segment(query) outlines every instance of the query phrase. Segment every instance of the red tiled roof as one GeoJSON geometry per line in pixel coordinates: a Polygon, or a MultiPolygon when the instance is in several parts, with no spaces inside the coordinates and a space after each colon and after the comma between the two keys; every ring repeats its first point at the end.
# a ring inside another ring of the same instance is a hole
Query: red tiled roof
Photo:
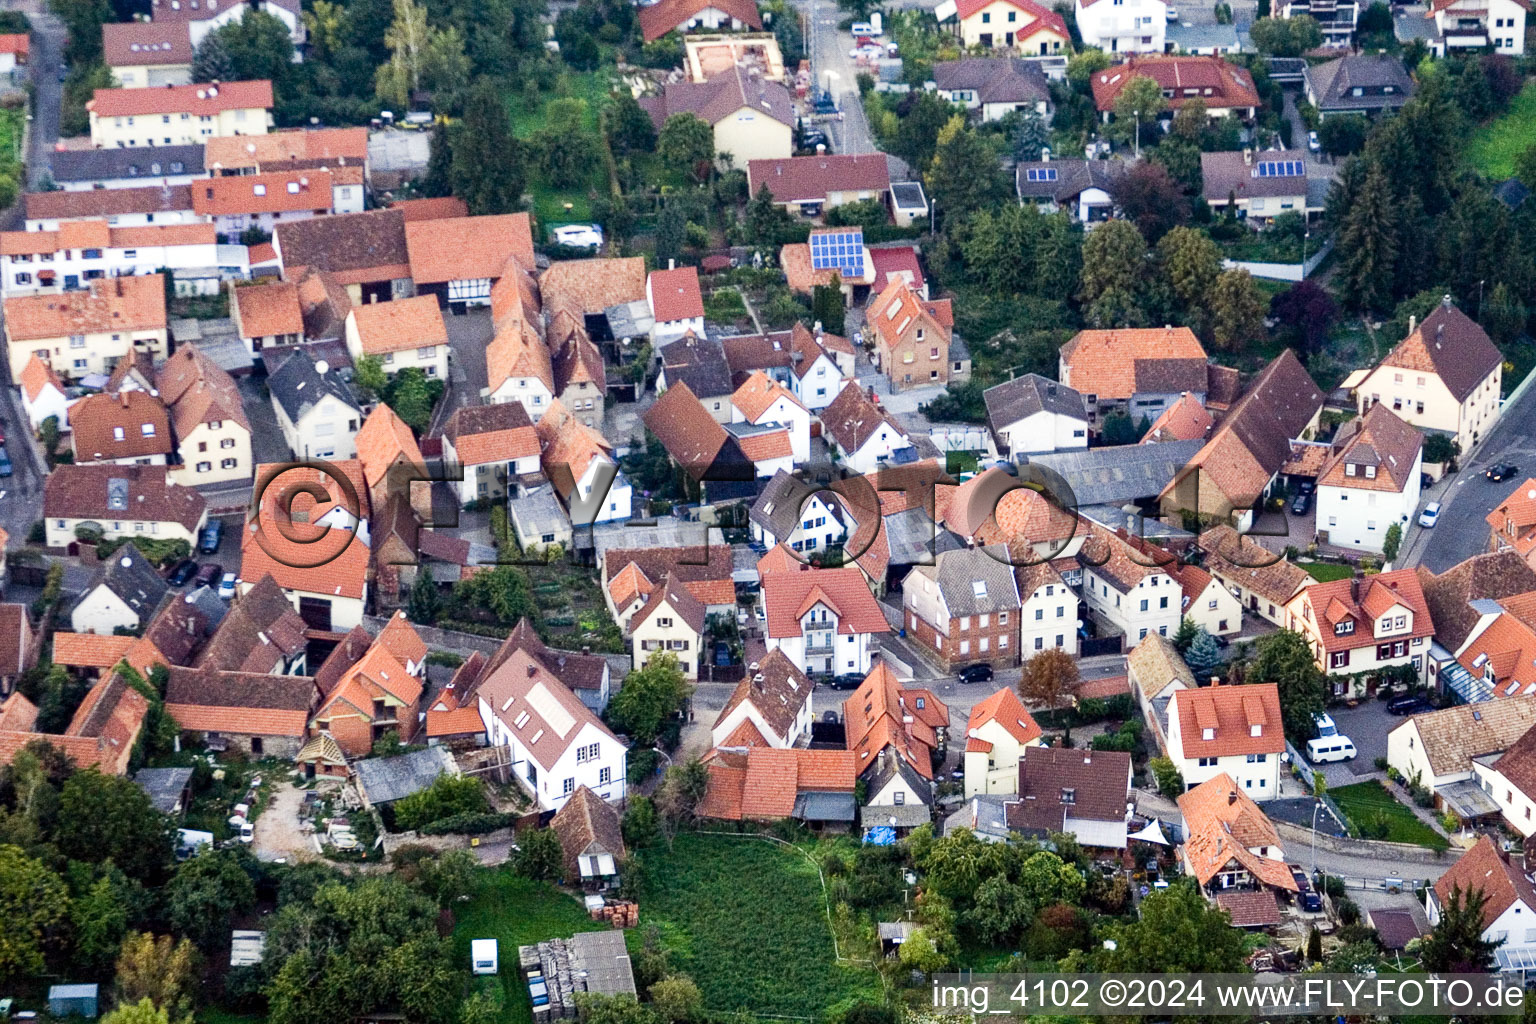
{"type": "Polygon", "coordinates": [[[297,285],[290,280],[237,287],[232,290],[232,299],[238,310],[240,327],[245,337],[251,338],[290,334],[303,336],[304,328],[302,311],[299,301],[297,285]]]}
{"type": "Polygon", "coordinates": [[[468,207],[464,200],[456,197],[447,196],[404,200],[398,200],[390,204],[389,208],[400,211],[407,222],[426,220],[436,220],[469,216],[468,207]]]}
{"type": "Polygon", "coordinates": [[[1280,753],[1285,746],[1277,685],[1273,683],[1254,683],[1178,690],[1174,691],[1170,716],[1178,718],[1183,745],[1182,755],[1188,759],[1256,753],[1280,753]],[[1203,738],[1204,729],[1214,730],[1210,740],[1203,738]],[[1255,727],[1259,728],[1259,736],[1252,735],[1255,727]]]}
{"type": "Polygon", "coordinates": [[[652,271],[648,278],[647,289],[655,320],[659,323],[684,320],[704,316],[704,311],[697,269],[691,265],[674,269],[652,271]]]}
{"type": "Polygon", "coordinates": [[[1142,444],[1180,440],[1196,440],[1206,437],[1214,424],[1214,419],[1193,395],[1185,392],[1177,402],[1167,408],[1150,427],[1141,440],[1142,444]]]}
{"type": "Polygon", "coordinates": [[[270,109],[273,105],[272,83],[267,80],[182,85],[129,89],[125,88],[97,89],[87,107],[90,112],[102,117],[189,113],[194,116],[211,116],[227,110],[248,109],[270,109]]]}
{"type": "Polygon", "coordinates": [[[193,50],[187,23],[129,21],[129,22],[102,24],[103,60],[110,67],[192,64],[193,50]]]}
{"type": "Polygon", "coordinates": [[[443,437],[452,443],[461,466],[508,462],[520,458],[539,455],[541,450],[538,434],[521,402],[508,402],[494,405],[464,406],[455,411],[444,428],[443,437]]]}
{"type": "Polygon", "coordinates": [[[1328,652],[1374,646],[1381,640],[1397,641],[1434,635],[1434,626],[1423,593],[1421,581],[1415,570],[1403,569],[1366,577],[1362,580],[1349,579],[1316,583],[1306,588],[1294,600],[1305,603],[1298,615],[1305,631],[1328,652]],[[1398,602],[1412,613],[1412,626],[1410,630],[1378,639],[1374,634],[1374,621],[1398,602]],[[1355,622],[1353,629],[1341,635],[1336,630],[1337,624],[1347,620],[1355,622]],[[1309,603],[1312,613],[1310,619],[1304,612],[1309,603]]]}
{"type": "Polygon", "coordinates": [[[1171,363],[1190,363],[1187,383],[1205,382],[1206,353],[1191,329],[1171,328],[1083,330],[1063,345],[1060,355],[1064,371],[1063,382],[1082,394],[1096,396],[1100,400],[1126,400],[1139,390],[1152,390],[1144,379],[1154,366],[1170,368],[1171,363]]]}
{"type": "Polygon", "coordinates": [[[1489,927],[1517,901],[1528,910],[1536,910],[1536,888],[1519,869],[1507,861],[1488,835],[1483,835],[1435,883],[1435,893],[1442,907],[1449,903],[1454,890],[1459,888],[1462,893],[1481,891],[1485,898],[1483,917],[1484,928],[1489,927]]]}
{"type": "Polygon", "coordinates": [[[446,328],[436,297],[432,295],[420,295],[387,302],[367,303],[353,307],[349,315],[355,327],[362,350],[366,355],[415,350],[420,347],[443,345],[448,343],[446,328]]]}
{"type": "Polygon", "coordinates": [[[769,637],[782,638],[802,635],[801,617],[818,603],[826,605],[837,620],[836,632],[840,635],[889,632],[890,628],[862,575],[855,567],[834,569],[811,569],[796,573],[773,573],[761,582],[769,637]]]}
{"type": "Polygon", "coordinates": [[[967,723],[966,731],[968,738],[989,722],[996,721],[1021,745],[1028,744],[1038,739],[1043,734],[1043,730],[1025,708],[1012,688],[1003,687],[990,696],[974,704],[967,723]]]}
{"type": "Polygon", "coordinates": [[[68,416],[75,458],[81,463],[170,454],[172,447],[168,415],[159,398],[139,390],[126,390],[115,396],[100,393],[82,398],[69,408],[68,416]]]}
{"type": "Polygon", "coordinates": [[[1202,887],[1234,861],[1267,887],[1296,892],[1297,884],[1283,857],[1283,849],[1274,826],[1255,803],[1223,772],[1180,796],[1177,803],[1184,816],[1188,834],[1184,849],[1186,861],[1202,887]],[[1255,849],[1268,850],[1267,854],[1254,853],[1255,849]]]}
{"type": "Polygon", "coordinates": [[[890,747],[924,778],[932,778],[931,754],[937,743],[937,731],[948,726],[948,707],[927,690],[904,689],[886,663],[881,660],[843,705],[846,745],[858,758],[858,771],[862,771],[875,763],[881,751],[890,747]]]}
{"type": "Polygon", "coordinates": [[[805,411],[804,405],[785,387],[760,370],[755,372],[732,394],[732,403],[745,417],[747,422],[758,423],[773,404],[781,398],[785,399],[794,407],[805,411]]]}
{"type": "Polygon", "coordinates": [[[336,479],[316,469],[279,464],[258,465],[254,493],[261,497],[258,509],[246,523],[242,535],[241,580],[256,581],[269,574],[283,589],[327,596],[362,599],[366,592],[369,548],[353,531],[317,522],[337,507],[366,520],[369,516],[368,491],[358,460],[343,460],[330,463],[332,469],[342,474],[350,485],[350,495],[336,479]],[[297,489],[319,486],[329,498],[319,504],[297,489]],[[292,522],[285,509],[291,504],[294,511],[307,513],[310,522],[292,522]]]}
{"type": "Polygon", "coordinates": [[[160,274],[107,278],[91,281],[89,289],[58,294],[42,294],[9,298],[4,302],[6,337],[13,342],[63,338],[68,335],[165,329],[167,322],[164,282],[160,274]]]}
{"type": "Polygon", "coordinates": [[[216,176],[197,182],[192,188],[192,208],[199,216],[210,217],[313,210],[318,213],[330,213],[333,201],[331,172],[321,169],[306,169],[251,175],[216,176]]]}
{"type": "Polygon", "coordinates": [[[749,194],[755,197],[765,185],[778,203],[787,203],[826,199],[829,193],[836,191],[887,191],[890,187],[888,164],[884,153],[862,155],[834,154],[768,159],[749,160],[747,166],[749,194]]]}
{"type": "Polygon", "coordinates": [[[1197,89],[1199,98],[1211,109],[1259,107],[1261,103],[1250,73],[1217,57],[1199,56],[1132,56],[1126,62],[1095,73],[1090,81],[1097,108],[1101,111],[1112,111],[1119,94],[1132,77],[1153,78],[1165,92],[1172,89],[1173,95],[1169,102],[1175,109],[1194,96],[1186,96],[1186,90],[1197,89]]]}
{"type": "Polygon", "coordinates": [[[363,127],[290,128],[264,134],[208,138],[205,145],[205,165],[216,174],[223,170],[264,166],[274,171],[286,163],[292,169],[302,166],[340,168],[351,164],[360,168],[367,159],[367,129],[363,127]]]}
{"type": "Polygon", "coordinates": [[[514,258],[526,270],[534,266],[530,219],[527,213],[452,218],[406,222],[404,228],[412,278],[418,286],[460,280],[495,279],[501,277],[508,258],[514,258]]]}
{"type": "Polygon", "coordinates": [[[754,0],[659,0],[659,2],[639,9],[639,20],[644,40],[650,42],[678,29],[706,9],[712,8],[723,12],[736,21],[760,30],[763,26],[754,0]]]}

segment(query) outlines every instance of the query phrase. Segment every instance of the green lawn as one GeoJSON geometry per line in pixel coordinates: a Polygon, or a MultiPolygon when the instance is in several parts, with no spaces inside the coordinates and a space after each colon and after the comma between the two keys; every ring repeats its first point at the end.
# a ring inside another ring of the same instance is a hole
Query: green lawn
{"type": "Polygon", "coordinates": [[[1347,579],[1354,575],[1352,566],[1329,563],[1317,562],[1299,563],[1307,573],[1320,582],[1331,582],[1336,580],[1347,579]]]}
{"type": "MultiPolygon", "coordinates": [[[[480,885],[469,901],[454,908],[455,920],[454,936],[456,962],[468,969],[470,940],[476,938],[497,938],[500,971],[506,998],[504,1024],[527,1024],[531,1019],[531,1009],[518,969],[518,947],[547,939],[568,937],[578,932],[606,929],[608,925],[592,921],[578,901],[547,883],[530,881],[503,868],[483,871],[480,885]]],[[[228,1024],[232,1022],[216,1021],[207,1024],[228,1024]]]]}
{"type": "Polygon", "coordinates": [[[1377,779],[1328,790],[1329,795],[1364,837],[1420,845],[1439,850],[1449,848],[1447,840],[1415,815],[1411,809],[1399,801],[1377,779]]]}
{"type": "Polygon", "coordinates": [[[1536,142],[1536,82],[1530,82],[1512,102],[1507,113],[1479,128],[1474,134],[1469,147],[1470,161],[1474,168],[1492,181],[1500,181],[1513,175],[1517,157],[1527,148],[1536,142]]]}
{"type": "MultiPolygon", "coordinates": [[[[579,98],[587,102],[586,128],[599,144],[599,111],[607,103],[612,81],[611,69],[601,69],[591,72],[569,72],[563,75],[557,89],[531,96],[515,91],[507,99],[515,137],[525,142],[545,125],[548,100],[564,97],[579,98]]],[[[578,186],[559,188],[530,173],[528,189],[533,197],[533,212],[542,227],[570,222],[586,222],[591,220],[590,190],[606,191],[606,178],[602,160],[593,161],[590,179],[578,186]]]]}
{"type": "Polygon", "coordinates": [[[677,970],[692,977],[702,991],[705,1007],[713,1016],[734,1011],[822,1020],[832,1006],[855,996],[879,1000],[877,975],[868,967],[836,964],[821,883],[815,866],[802,854],[765,841],[686,833],[677,836],[670,850],[660,844],[643,852],[644,876],[640,899],[641,927],[629,932],[630,951],[635,952],[650,924],[656,926],[677,970]]]}

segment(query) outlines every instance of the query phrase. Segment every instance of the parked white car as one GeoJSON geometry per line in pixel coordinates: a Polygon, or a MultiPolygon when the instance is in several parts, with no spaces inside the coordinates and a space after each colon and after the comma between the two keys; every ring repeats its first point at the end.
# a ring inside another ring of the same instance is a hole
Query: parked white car
{"type": "Polygon", "coordinates": [[[1433,528],[1436,524],[1441,511],[1441,504],[1438,502],[1431,502],[1424,508],[1419,517],[1418,522],[1421,527],[1428,528],[1433,528]]]}
{"type": "Polygon", "coordinates": [[[565,246],[580,248],[599,248],[603,242],[603,235],[600,227],[595,224],[563,225],[554,229],[553,238],[556,243],[565,246]]]}

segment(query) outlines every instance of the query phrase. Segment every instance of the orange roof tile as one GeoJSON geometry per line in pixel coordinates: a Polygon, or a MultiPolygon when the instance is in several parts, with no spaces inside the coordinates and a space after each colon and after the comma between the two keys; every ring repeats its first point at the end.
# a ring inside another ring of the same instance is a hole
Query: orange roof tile
{"type": "Polygon", "coordinates": [[[465,217],[405,222],[405,235],[412,277],[418,286],[461,280],[494,279],[500,277],[509,257],[515,258],[523,268],[531,269],[534,265],[530,219],[527,213],[465,217]]]}
{"type": "Polygon", "coordinates": [[[1184,758],[1216,757],[1255,753],[1279,753],[1285,744],[1281,722],[1278,688],[1274,683],[1253,683],[1233,686],[1216,686],[1175,691],[1169,714],[1179,719],[1184,758]],[[1206,740],[1202,732],[1207,729],[1213,730],[1212,738],[1206,740]],[[1259,729],[1259,735],[1252,734],[1255,727],[1259,729]]]}
{"type": "Polygon", "coordinates": [[[62,396],[64,392],[64,385],[50,366],[40,360],[34,352],[30,357],[19,378],[18,383],[26,395],[29,402],[35,402],[46,387],[53,386],[62,396]]]}
{"type": "Polygon", "coordinates": [[[843,635],[890,632],[890,627],[858,569],[848,568],[809,570],[797,573],[772,573],[762,581],[763,599],[767,617],[768,636],[774,638],[801,636],[802,628],[798,612],[817,590],[825,602],[838,606],[836,633],[843,635]]]}
{"type": "Polygon", "coordinates": [[[1186,327],[1170,328],[1156,329],[1085,330],[1078,333],[1062,347],[1063,382],[1081,393],[1096,395],[1099,400],[1125,400],[1138,391],[1151,389],[1138,386],[1138,377],[1154,370],[1178,361],[1197,361],[1203,366],[1199,371],[1200,384],[1204,385],[1207,354],[1192,331],[1186,327]]]}
{"type": "Polygon", "coordinates": [[[371,412],[355,436],[355,444],[364,479],[371,491],[376,490],[395,466],[420,467],[425,480],[425,461],[413,432],[387,404],[381,402],[371,412]]]}
{"type": "Polygon", "coordinates": [[[1183,852],[1193,874],[1202,886],[1208,884],[1216,874],[1235,862],[1266,886],[1295,892],[1298,886],[1283,856],[1283,848],[1274,826],[1257,805],[1223,772],[1180,796],[1177,801],[1189,832],[1183,852]]]}
{"type": "Polygon", "coordinates": [[[794,407],[804,411],[805,407],[789,390],[762,371],[755,371],[733,394],[732,403],[746,418],[747,422],[757,424],[774,403],[784,398],[794,407]]]}
{"type": "Polygon", "coordinates": [[[451,442],[460,465],[477,465],[509,462],[519,458],[539,455],[541,451],[538,435],[524,406],[518,401],[491,405],[461,406],[449,419],[443,430],[443,437],[451,442]]]}
{"type": "Polygon", "coordinates": [[[1033,742],[1043,736],[1043,730],[1026,709],[1012,688],[1005,687],[973,705],[967,724],[966,733],[968,737],[989,722],[996,721],[1021,745],[1033,742]]]}
{"type": "Polygon", "coordinates": [[[258,465],[254,493],[261,498],[257,509],[247,520],[242,536],[241,580],[256,581],[269,574],[285,590],[356,599],[365,597],[369,549],[353,531],[317,522],[336,508],[365,519],[369,516],[368,493],[359,461],[345,460],[328,464],[346,480],[348,487],[317,469],[279,464],[258,465]],[[329,498],[317,504],[301,489],[319,486],[329,498]],[[294,513],[307,515],[309,522],[293,521],[285,510],[291,504],[294,513]]]}
{"type": "Polygon", "coordinates": [[[307,163],[340,166],[354,163],[360,167],[367,158],[368,129],[364,127],[330,127],[310,129],[285,129],[264,134],[208,138],[205,145],[205,165],[216,174],[223,170],[271,165],[307,163]]]}
{"type": "Polygon", "coordinates": [[[1186,392],[1154,421],[1141,440],[1142,444],[1178,440],[1196,440],[1206,437],[1214,425],[1214,419],[1195,396],[1186,392]]]}
{"type": "Polygon", "coordinates": [[[86,108],[99,117],[112,117],[186,113],[196,116],[211,116],[227,110],[250,109],[265,110],[273,106],[273,89],[270,80],[243,81],[144,88],[96,89],[86,108]]]}
{"type": "Polygon", "coordinates": [[[283,335],[304,335],[303,314],[299,302],[297,285],[291,281],[276,282],[235,287],[231,292],[243,336],[249,338],[283,335]]]}
{"type": "Polygon", "coordinates": [[[170,453],[172,449],[171,431],[167,411],[159,398],[141,390],[125,390],[115,396],[99,393],[78,400],[67,410],[72,435],[72,444],[77,462],[110,461],[125,458],[142,458],[170,453]]]}
{"type": "Polygon", "coordinates": [[[445,323],[435,295],[420,295],[410,298],[354,306],[348,316],[355,328],[362,351],[366,354],[382,354],[448,344],[448,338],[445,323]]]}
{"type": "Polygon", "coordinates": [[[165,329],[167,322],[164,282],[160,274],[107,278],[91,281],[89,289],[53,295],[43,294],[9,298],[4,302],[6,335],[12,341],[64,338],[68,335],[165,329]]]}
{"type": "Polygon", "coordinates": [[[658,323],[671,322],[704,316],[704,310],[697,269],[692,265],[668,270],[657,270],[650,273],[647,284],[647,290],[655,319],[658,323]]]}
{"type": "Polygon", "coordinates": [[[195,213],[204,217],[251,215],[308,210],[323,214],[332,211],[332,173],[322,169],[306,169],[251,175],[216,176],[197,182],[192,189],[192,205],[195,213]]]}
{"type": "Polygon", "coordinates": [[[737,437],[738,444],[745,457],[755,463],[791,457],[793,453],[792,444],[788,431],[781,429],[737,437]]]}

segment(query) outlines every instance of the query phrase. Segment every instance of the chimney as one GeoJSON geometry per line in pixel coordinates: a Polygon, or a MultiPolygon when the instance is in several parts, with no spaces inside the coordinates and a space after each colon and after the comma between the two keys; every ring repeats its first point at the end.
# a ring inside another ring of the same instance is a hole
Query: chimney
{"type": "Polygon", "coordinates": [[[1444,294],[1442,300],[1442,307],[1449,309],[1452,305],[1452,297],[1448,294],[1444,294]]]}
{"type": "Polygon", "coordinates": [[[1222,684],[1219,676],[1213,675],[1210,680],[1210,686],[1214,688],[1222,684]]]}
{"type": "Polygon", "coordinates": [[[591,655],[591,649],[590,645],[584,645],[582,648],[582,655],[591,655]]]}
{"type": "Polygon", "coordinates": [[[1042,147],[1041,156],[1041,161],[1045,163],[1049,163],[1051,158],[1051,151],[1049,147],[1042,147]]]}
{"type": "Polygon", "coordinates": [[[1228,792],[1228,805],[1234,805],[1237,801],[1237,793],[1235,789],[1228,792]]]}
{"type": "Polygon", "coordinates": [[[1410,314],[1410,318],[1408,326],[1408,333],[1411,335],[1414,331],[1416,327],[1416,315],[1410,314]]]}
{"type": "Polygon", "coordinates": [[[119,394],[119,398],[121,407],[126,409],[129,404],[129,389],[124,389],[119,394]]]}
{"type": "Polygon", "coordinates": [[[537,667],[533,664],[530,663],[527,667],[527,674],[529,678],[534,677],[537,673],[537,667]]]}
{"type": "Polygon", "coordinates": [[[668,263],[668,270],[672,270],[675,269],[675,258],[669,258],[668,263]]]}
{"type": "Polygon", "coordinates": [[[1359,580],[1357,576],[1350,579],[1350,590],[1352,602],[1358,602],[1359,596],[1359,580]]]}
{"type": "Polygon", "coordinates": [[[1251,166],[1253,161],[1253,152],[1251,148],[1243,148],[1243,154],[1244,164],[1247,166],[1251,166]]]}

